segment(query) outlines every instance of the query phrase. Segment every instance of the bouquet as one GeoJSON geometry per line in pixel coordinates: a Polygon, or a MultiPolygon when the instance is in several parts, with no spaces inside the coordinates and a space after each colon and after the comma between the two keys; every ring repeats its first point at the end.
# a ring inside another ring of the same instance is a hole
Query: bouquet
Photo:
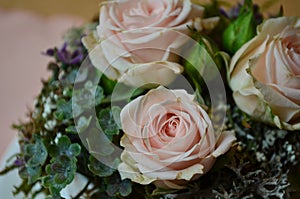
{"type": "Polygon", "coordinates": [[[266,17],[258,6],[247,0],[236,6],[228,7],[228,3],[215,0],[205,5],[187,0],[115,0],[100,3],[100,18],[81,27],[71,29],[64,37],[63,46],[48,49],[44,54],[53,58],[47,68],[53,72],[51,77],[43,82],[43,88],[36,100],[35,107],[28,115],[29,121],[14,126],[19,132],[20,152],[7,161],[7,166],[1,174],[17,169],[23,182],[15,187],[14,194],[23,194],[28,198],[44,197],[56,199],[64,197],[79,198],[212,198],[296,198],[299,190],[300,120],[300,18],[283,16],[283,11],[266,17]],[[78,181],[78,176],[84,184],[76,187],[70,196],[62,196],[60,192],[78,181]]]}

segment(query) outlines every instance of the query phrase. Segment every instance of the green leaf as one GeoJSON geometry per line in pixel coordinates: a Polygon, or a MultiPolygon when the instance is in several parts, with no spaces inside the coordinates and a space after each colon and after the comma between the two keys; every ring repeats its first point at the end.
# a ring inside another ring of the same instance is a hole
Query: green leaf
{"type": "Polygon", "coordinates": [[[223,34],[223,45],[225,49],[225,50],[231,54],[233,54],[242,46],[256,35],[256,30],[257,24],[254,16],[254,12],[251,0],[247,0],[242,8],[238,18],[229,25],[225,30],[223,34]]]}
{"type": "Polygon", "coordinates": [[[88,118],[84,117],[86,116],[82,116],[78,119],[77,123],[76,128],[77,126],[78,133],[81,133],[86,130],[89,126],[92,120],[92,116],[91,116],[88,118]]]}
{"type": "Polygon", "coordinates": [[[57,146],[60,152],[59,154],[67,154],[67,152],[71,143],[70,139],[66,136],[63,136],[59,138],[58,141],[57,146]]]}
{"type": "Polygon", "coordinates": [[[62,80],[64,85],[70,85],[74,84],[76,78],[78,73],[78,70],[76,69],[74,69],[67,74],[66,75],[62,80]]]}
{"type": "Polygon", "coordinates": [[[120,120],[120,115],[121,109],[118,107],[112,107],[112,109],[108,108],[104,109],[101,110],[98,117],[99,118],[99,122],[102,129],[106,135],[118,135],[121,127],[120,120]]]}
{"type": "Polygon", "coordinates": [[[27,179],[28,183],[28,184],[32,184],[38,180],[39,179],[42,172],[41,168],[40,166],[32,167],[24,166],[26,167],[24,167],[19,170],[19,174],[22,179],[27,179]]]}
{"type": "Polygon", "coordinates": [[[106,191],[109,196],[116,196],[119,191],[119,184],[108,184],[107,186],[107,190],[106,191]]]}
{"type": "Polygon", "coordinates": [[[187,55],[187,59],[184,63],[185,69],[185,74],[187,78],[192,84],[194,88],[197,92],[196,93],[198,100],[203,102],[201,95],[202,93],[202,87],[210,81],[212,81],[216,78],[219,73],[220,63],[218,67],[216,61],[220,62],[220,58],[215,56],[216,53],[220,52],[216,46],[206,38],[202,35],[198,33],[194,33],[194,38],[199,42],[191,48],[186,51],[187,55]]]}
{"type": "Polygon", "coordinates": [[[80,154],[81,150],[81,146],[80,145],[76,143],[77,144],[73,144],[69,146],[68,153],[69,156],[78,156],[80,154]]]}
{"type": "Polygon", "coordinates": [[[117,82],[112,80],[108,78],[104,75],[102,73],[101,77],[100,84],[104,90],[105,95],[109,95],[112,94],[114,88],[117,82]]]}
{"type": "Polygon", "coordinates": [[[51,195],[55,198],[60,197],[60,191],[73,181],[74,178],[76,173],[77,168],[76,165],[77,159],[73,157],[69,157],[65,155],[61,155],[51,160],[51,164],[46,166],[46,172],[48,175],[42,178],[42,185],[45,187],[49,188],[51,195]]]}
{"type": "Polygon", "coordinates": [[[84,88],[83,88],[75,90],[74,89],[72,101],[73,105],[73,111],[74,117],[78,117],[80,115],[84,112],[93,108],[95,108],[95,106],[99,105],[104,97],[103,90],[100,86],[94,85],[90,81],[86,82],[84,88]]]}
{"type": "Polygon", "coordinates": [[[73,134],[77,134],[78,133],[76,127],[74,126],[69,126],[64,130],[68,133],[73,134]]]}
{"type": "Polygon", "coordinates": [[[34,136],[34,138],[35,144],[29,144],[25,145],[25,155],[31,158],[26,162],[26,166],[31,167],[35,167],[44,164],[47,158],[48,154],[47,149],[44,144],[42,140],[39,136],[34,136]]]}
{"type": "Polygon", "coordinates": [[[88,129],[90,130],[86,133],[88,134],[86,140],[89,152],[93,155],[108,156],[114,152],[114,149],[110,140],[102,131],[96,128],[91,128],[93,129],[88,129]]]}
{"type": "Polygon", "coordinates": [[[114,178],[109,182],[107,186],[106,191],[109,196],[115,196],[120,195],[124,197],[125,197],[131,194],[132,190],[132,184],[130,180],[126,179],[127,180],[122,180],[118,178],[117,179],[115,175],[114,178]]]}
{"type": "Polygon", "coordinates": [[[49,188],[50,193],[53,198],[60,198],[60,191],[73,181],[77,168],[76,164],[77,160],[76,156],[80,154],[81,148],[80,144],[74,143],[72,144],[70,140],[67,136],[63,136],[58,139],[57,144],[50,145],[49,149],[49,153],[52,158],[49,165],[46,166],[46,176],[42,178],[42,186],[49,188]]]}
{"type": "Polygon", "coordinates": [[[130,180],[123,180],[120,185],[119,190],[119,194],[120,192],[121,196],[125,197],[129,195],[130,195],[130,194],[132,191],[132,184],[130,180]]]}
{"type": "Polygon", "coordinates": [[[112,168],[107,166],[100,162],[95,158],[92,156],[90,156],[89,161],[90,162],[88,166],[89,170],[96,175],[102,177],[107,177],[112,175],[115,170],[112,168]]]}
{"type": "Polygon", "coordinates": [[[59,99],[57,102],[57,109],[54,113],[55,118],[60,121],[67,120],[71,119],[73,117],[72,114],[72,101],[68,101],[67,103],[65,99],[59,99]]]}
{"type": "Polygon", "coordinates": [[[49,153],[52,158],[54,158],[61,155],[65,155],[72,158],[80,154],[81,148],[81,147],[79,144],[75,143],[72,144],[70,140],[67,136],[64,135],[58,139],[58,141],[57,145],[53,144],[54,145],[50,145],[49,149],[49,153]]]}

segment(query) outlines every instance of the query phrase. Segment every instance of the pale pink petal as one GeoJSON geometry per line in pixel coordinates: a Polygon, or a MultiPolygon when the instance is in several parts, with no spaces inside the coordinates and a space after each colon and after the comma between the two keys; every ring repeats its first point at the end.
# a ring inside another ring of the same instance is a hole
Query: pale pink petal
{"type": "Polygon", "coordinates": [[[212,154],[215,158],[219,156],[224,154],[225,153],[231,148],[232,144],[236,139],[236,138],[233,131],[223,131],[217,142],[215,151],[212,154]]]}

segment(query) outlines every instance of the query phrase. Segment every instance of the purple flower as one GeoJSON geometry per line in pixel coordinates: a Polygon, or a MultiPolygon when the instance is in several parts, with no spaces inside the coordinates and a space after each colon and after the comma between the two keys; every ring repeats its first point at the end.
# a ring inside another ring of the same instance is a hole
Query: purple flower
{"type": "Polygon", "coordinates": [[[50,56],[54,56],[55,52],[55,50],[51,48],[52,49],[49,49],[45,52],[41,53],[44,55],[50,56]]]}
{"type": "Polygon", "coordinates": [[[78,43],[78,48],[74,52],[70,52],[67,48],[68,45],[66,41],[63,46],[59,49],[53,48],[48,49],[47,51],[42,53],[43,55],[52,56],[50,57],[56,56],[58,60],[59,61],[65,64],[68,64],[73,65],[81,63],[84,57],[82,50],[81,46],[80,48],[81,43],[78,43]]]}
{"type": "MultiPolygon", "coordinates": [[[[240,3],[238,3],[238,5],[231,8],[228,12],[222,8],[220,9],[220,13],[226,17],[230,19],[235,19],[239,17],[241,9],[242,9],[243,5],[240,3]]],[[[263,17],[259,10],[259,6],[255,4],[254,4],[252,9],[253,9],[254,16],[257,23],[258,24],[259,24],[263,21],[263,17]]]]}
{"type": "Polygon", "coordinates": [[[238,17],[240,13],[241,7],[242,9],[242,4],[240,3],[238,3],[238,5],[233,7],[227,12],[225,9],[221,8],[220,9],[220,13],[226,17],[230,19],[234,19],[238,17]]]}
{"type": "Polygon", "coordinates": [[[20,166],[25,165],[25,163],[24,159],[20,158],[17,158],[14,163],[14,165],[19,167],[20,166]]]}
{"type": "Polygon", "coordinates": [[[62,63],[74,65],[74,64],[78,64],[82,61],[84,57],[81,49],[79,48],[73,52],[72,53],[67,50],[67,43],[64,43],[63,47],[57,51],[57,56],[58,60],[62,62],[62,63]]]}

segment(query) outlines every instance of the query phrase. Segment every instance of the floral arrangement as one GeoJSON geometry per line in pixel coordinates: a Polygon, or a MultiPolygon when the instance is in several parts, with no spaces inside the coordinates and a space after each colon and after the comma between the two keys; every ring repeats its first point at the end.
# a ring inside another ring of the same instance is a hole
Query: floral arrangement
{"type": "Polygon", "coordinates": [[[250,0],[245,0],[243,4],[229,8],[227,2],[215,1],[204,5],[186,0],[115,0],[100,3],[100,19],[80,27],[71,29],[65,36],[63,46],[47,50],[44,54],[53,58],[47,68],[52,71],[52,76],[43,83],[43,88],[35,103],[35,108],[28,115],[29,121],[14,126],[19,132],[20,152],[7,161],[7,166],[1,175],[17,168],[23,183],[15,187],[14,194],[22,193],[28,198],[35,198],[41,194],[48,198],[61,198],[61,191],[72,184],[77,175],[84,179],[84,186],[76,188],[71,198],[272,198],[296,198],[299,193],[300,119],[300,19],[296,17],[285,17],[282,10],[276,15],[266,17],[261,13],[261,9],[250,0]]]}

